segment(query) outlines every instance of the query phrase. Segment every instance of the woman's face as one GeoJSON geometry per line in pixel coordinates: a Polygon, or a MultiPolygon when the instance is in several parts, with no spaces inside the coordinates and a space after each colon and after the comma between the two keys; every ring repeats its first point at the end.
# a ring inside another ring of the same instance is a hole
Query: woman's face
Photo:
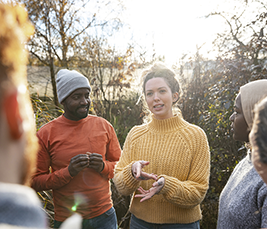
{"type": "Polygon", "coordinates": [[[234,110],[233,114],[229,118],[232,123],[231,125],[231,129],[233,132],[233,138],[237,141],[243,141],[248,142],[248,134],[249,136],[248,126],[245,120],[245,116],[244,118],[241,102],[241,95],[240,92],[236,98],[234,106],[234,110]]]}
{"type": "Polygon", "coordinates": [[[145,96],[146,100],[149,110],[153,113],[155,118],[161,120],[173,117],[172,108],[172,104],[177,100],[178,94],[179,93],[172,93],[170,88],[167,84],[163,78],[156,77],[158,78],[153,78],[147,81],[145,87],[145,96]]]}

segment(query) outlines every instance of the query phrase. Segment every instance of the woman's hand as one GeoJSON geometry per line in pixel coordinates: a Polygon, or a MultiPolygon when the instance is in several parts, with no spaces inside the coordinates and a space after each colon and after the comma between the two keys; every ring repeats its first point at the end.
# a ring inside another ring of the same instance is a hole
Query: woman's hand
{"type": "Polygon", "coordinates": [[[135,197],[139,197],[143,198],[139,201],[142,202],[149,199],[153,197],[154,195],[159,193],[163,187],[165,183],[165,181],[164,177],[161,177],[158,181],[154,182],[152,186],[149,190],[145,190],[141,187],[138,188],[138,191],[142,193],[140,194],[135,195],[135,197]]]}
{"type": "Polygon", "coordinates": [[[133,175],[135,179],[140,181],[143,180],[147,180],[152,179],[157,180],[157,175],[156,175],[152,173],[150,174],[142,171],[142,168],[149,164],[149,161],[145,161],[141,160],[143,161],[138,161],[133,164],[132,167],[132,175],[133,175]]]}

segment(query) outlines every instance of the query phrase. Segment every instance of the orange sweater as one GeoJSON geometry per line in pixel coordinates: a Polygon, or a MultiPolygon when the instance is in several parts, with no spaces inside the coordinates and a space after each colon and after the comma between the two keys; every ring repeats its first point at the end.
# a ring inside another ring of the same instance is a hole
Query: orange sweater
{"type": "Polygon", "coordinates": [[[53,189],[53,196],[55,212],[55,220],[59,221],[63,221],[75,211],[81,214],[84,219],[89,219],[100,215],[111,208],[112,204],[109,180],[114,176],[114,167],[121,154],[121,149],[114,130],[111,124],[104,119],[96,116],[89,115],[89,116],[78,121],[71,121],[62,116],[50,122],[42,127],[37,133],[39,139],[40,147],[37,163],[37,170],[32,180],[32,187],[37,191],[53,189]],[[71,158],[79,154],[83,154],[87,152],[102,154],[105,165],[103,170],[100,174],[93,169],[89,168],[84,169],[77,175],[73,178],[69,173],[68,168],[71,158]]]}

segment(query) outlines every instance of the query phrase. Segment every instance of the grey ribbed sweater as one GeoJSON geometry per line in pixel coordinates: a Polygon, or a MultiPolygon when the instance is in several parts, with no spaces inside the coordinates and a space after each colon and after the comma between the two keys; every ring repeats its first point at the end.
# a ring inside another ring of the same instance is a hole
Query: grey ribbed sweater
{"type": "Polygon", "coordinates": [[[234,170],[229,179],[220,196],[219,207],[219,212],[217,225],[217,229],[246,229],[267,228],[267,188],[265,184],[254,168],[252,163],[250,159],[250,153],[244,158],[244,159],[240,161],[234,170]]]}

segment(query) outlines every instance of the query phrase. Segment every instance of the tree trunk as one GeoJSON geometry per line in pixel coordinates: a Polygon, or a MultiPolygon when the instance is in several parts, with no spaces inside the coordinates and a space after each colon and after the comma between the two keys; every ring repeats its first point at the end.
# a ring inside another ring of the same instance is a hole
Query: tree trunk
{"type": "Polygon", "coordinates": [[[53,61],[53,57],[52,59],[51,57],[49,67],[50,68],[50,72],[52,87],[53,87],[54,103],[57,109],[58,109],[59,105],[57,94],[56,82],[55,77],[55,73],[53,61]]]}

